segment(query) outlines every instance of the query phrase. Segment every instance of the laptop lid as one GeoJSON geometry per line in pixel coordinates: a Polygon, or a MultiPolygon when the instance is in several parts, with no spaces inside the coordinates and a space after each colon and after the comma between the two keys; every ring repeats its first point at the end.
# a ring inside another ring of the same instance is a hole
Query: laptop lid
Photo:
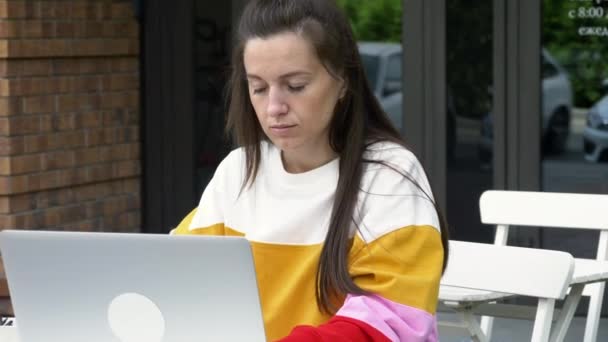
{"type": "Polygon", "coordinates": [[[180,236],[137,234],[24,231],[2,231],[0,235],[0,250],[4,263],[21,342],[65,342],[100,341],[106,342],[265,341],[265,335],[251,249],[247,239],[235,237],[180,236]]]}

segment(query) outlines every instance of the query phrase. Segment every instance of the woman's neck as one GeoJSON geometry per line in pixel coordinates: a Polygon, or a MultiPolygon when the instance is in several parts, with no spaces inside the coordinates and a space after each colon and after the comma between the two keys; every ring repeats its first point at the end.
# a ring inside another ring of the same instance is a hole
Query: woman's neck
{"type": "Polygon", "coordinates": [[[285,170],[289,173],[303,173],[315,169],[328,163],[338,157],[338,154],[331,149],[328,145],[326,149],[310,152],[298,151],[298,154],[294,151],[281,151],[281,159],[285,170]]]}

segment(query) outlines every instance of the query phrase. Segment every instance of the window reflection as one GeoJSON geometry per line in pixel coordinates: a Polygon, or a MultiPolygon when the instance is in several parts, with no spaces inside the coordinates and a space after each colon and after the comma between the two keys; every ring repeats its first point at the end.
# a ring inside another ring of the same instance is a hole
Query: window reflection
{"type": "Polygon", "coordinates": [[[483,226],[480,222],[478,203],[482,191],[493,188],[493,138],[494,122],[491,110],[492,104],[492,94],[491,90],[493,70],[493,0],[482,1],[452,0],[446,2],[447,10],[446,54],[447,90],[446,152],[448,160],[447,177],[447,213],[453,239],[470,241],[491,242],[493,235],[493,230],[483,226]]]}
{"type": "Polygon", "coordinates": [[[402,20],[402,0],[376,0],[372,1],[350,0],[339,0],[338,4],[343,8],[349,17],[357,40],[362,61],[367,78],[372,89],[380,104],[398,130],[403,131],[402,109],[403,105],[402,64],[401,26],[402,20]]]}
{"type": "Polygon", "coordinates": [[[543,133],[541,143],[543,154],[543,189],[549,191],[600,193],[608,193],[608,174],[605,170],[608,162],[608,94],[607,90],[608,68],[608,6],[608,2],[584,1],[544,0],[542,35],[543,39],[542,82],[543,109],[542,113],[543,133]]]}
{"type": "MultiPolygon", "coordinates": [[[[541,62],[543,107],[542,112],[543,134],[540,142],[542,149],[542,187],[544,191],[587,193],[608,193],[608,109],[608,93],[606,88],[608,75],[608,6],[608,2],[584,1],[544,0],[542,24],[543,58],[541,62]]],[[[547,248],[565,250],[577,257],[594,258],[597,245],[597,233],[582,231],[565,231],[544,235],[542,245],[547,248]]]]}

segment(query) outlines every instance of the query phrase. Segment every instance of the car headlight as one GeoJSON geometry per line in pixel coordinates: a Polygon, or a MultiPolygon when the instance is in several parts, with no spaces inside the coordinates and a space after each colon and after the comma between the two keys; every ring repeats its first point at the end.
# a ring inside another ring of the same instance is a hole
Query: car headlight
{"type": "Polygon", "coordinates": [[[601,116],[597,107],[593,107],[589,112],[587,118],[587,126],[591,128],[602,130],[607,130],[608,132],[608,118],[603,117],[601,116]]]}

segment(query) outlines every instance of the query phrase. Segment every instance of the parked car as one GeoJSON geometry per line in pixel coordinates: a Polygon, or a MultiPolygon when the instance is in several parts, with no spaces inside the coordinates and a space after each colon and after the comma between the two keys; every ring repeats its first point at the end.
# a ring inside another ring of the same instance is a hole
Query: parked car
{"type": "Polygon", "coordinates": [[[591,107],[587,115],[586,126],[583,132],[584,150],[586,160],[594,162],[608,162],[608,94],[591,107]]]}
{"type": "Polygon", "coordinates": [[[403,128],[402,111],[403,96],[402,91],[402,48],[400,44],[396,43],[372,42],[360,42],[359,49],[365,71],[370,85],[376,97],[384,110],[388,115],[395,126],[401,133],[403,128]]]}
{"type": "MultiPolygon", "coordinates": [[[[565,151],[570,131],[571,114],[573,105],[573,96],[572,87],[569,76],[565,69],[543,48],[542,53],[541,75],[542,79],[542,109],[541,113],[542,137],[542,149],[543,153],[552,154],[558,154],[565,151]]],[[[491,113],[488,113],[482,120],[480,139],[478,146],[479,158],[482,163],[486,163],[491,162],[492,158],[493,144],[493,121],[491,113]]]]}
{"type": "MultiPolygon", "coordinates": [[[[403,105],[402,58],[402,44],[385,42],[359,42],[359,50],[366,75],[373,91],[380,104],[391,120],[399,132],[403,132],[403,117],[402,113],[403,105]]],[[[446,151],[448,158],[452,157],[456,141],[455,126],[455,117],[456,113],[449,89],[447,91],[447,135],[446,140],[447,142],[446,151]]]]}

